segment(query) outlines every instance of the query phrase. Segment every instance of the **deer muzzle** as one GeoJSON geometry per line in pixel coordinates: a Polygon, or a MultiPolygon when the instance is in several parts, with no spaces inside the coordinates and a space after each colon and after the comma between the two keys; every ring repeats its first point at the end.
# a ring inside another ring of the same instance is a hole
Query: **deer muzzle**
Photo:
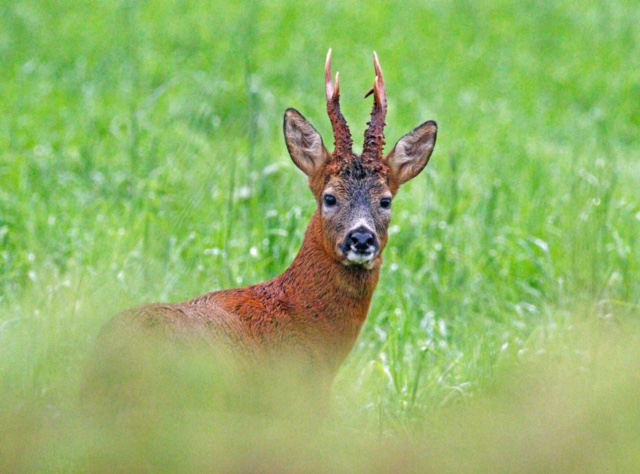
{"type": "Polygon", "coordinates": [[[378,256],[380,248],[379,242],[376,236],[375,232],[364,226],[360,226],[349,231],[340,247],[340,250],[346,260],[345,264],[353,264],[362,265],[368,268],[372,266],[374,259],[378,256]]]}

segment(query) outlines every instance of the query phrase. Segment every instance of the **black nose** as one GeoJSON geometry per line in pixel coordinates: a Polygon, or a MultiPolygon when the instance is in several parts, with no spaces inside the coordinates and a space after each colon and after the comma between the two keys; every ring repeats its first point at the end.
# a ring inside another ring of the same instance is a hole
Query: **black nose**
{"type": "Polygon", "coordinates": [[[374,234],[370,231],[364,228],[358,228],[350,233],[347,238],[347,241],[350,245],[352,249],[359,253],[363,253],[367,252],[370,248],[376,246],[376,239],[374,234]]]}

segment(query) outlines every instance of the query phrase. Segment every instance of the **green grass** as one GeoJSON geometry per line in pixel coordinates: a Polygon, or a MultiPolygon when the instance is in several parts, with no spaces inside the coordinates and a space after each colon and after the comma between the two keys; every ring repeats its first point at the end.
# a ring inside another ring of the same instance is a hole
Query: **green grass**
{"type": "Polygon", "coordinates": [[[0,464],[0,470],[109,470],[110,459],[125,470],[250,469],[254,466],[336,471],[406,468],[441,470],[593,470],[638,468],[640,292],[640,11],[634,1],[558,2],[322,2],[112,1],[8,1],[0,5],[0,464]],[[403,189],[394,203],[393,227],[381,279],[363,334],[334,385],[333,414],[321,430],[291,439],[279,425],[231,423],[213,428],[188,414],[136,420],[125,437],[91,423],[78,409],[79,382],[99,328],[118,310],[148,302],[184,300],[208,291],[259,282],[280,274],[294,258],[314,205],[304,179],[287,156],[280,127],[287,106],[302,111],[331,143],[323,89],[324,56],[330,46],[341,77],[343,109],[355,136],[362,136],[371,103],[361,99],[373,82],[372,49],[378,51],[389,87],[388,146],[427,118],[439,121],[439,140],[427,171],[403,189]]]}

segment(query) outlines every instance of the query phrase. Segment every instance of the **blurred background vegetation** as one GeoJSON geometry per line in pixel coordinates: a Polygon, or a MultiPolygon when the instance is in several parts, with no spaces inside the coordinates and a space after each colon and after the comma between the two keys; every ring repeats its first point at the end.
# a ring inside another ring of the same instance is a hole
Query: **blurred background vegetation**
{"type": "Polygon", "coordinates": [[[134,1],[4,0],[0,5],[0,465],[6,470],[195,470],[426,470],[636,470],[640,464],[640,327],[640,198],[640,9],[635,1],[556,1],[304,2],[134,1]],[[314,206],[304,178],[288,158],[280,126],[286,107],[299,109],[331,143],[323,90],[324,57],[330,46],[341,78],[343,110],[356,137],[365,130],[371,103],[361,98],[373,82],[372,51],[378,51],[388,85],[389,107],[387,138],[389,146],[420,123],[431,118],[439,122],[439,141],[426,173],[404,187],[397,199],[381,280],[362,336],[334,385],[333,413],[320,431],[301,422],[295,438],[279,423],[165,416],[132,423],[126,433],[93,425],[78,409],[78,384],[99,328],[119,309],[156,301],[178,302],[212,290],[256,283],[279,275],[293,259],[314,206]]]}

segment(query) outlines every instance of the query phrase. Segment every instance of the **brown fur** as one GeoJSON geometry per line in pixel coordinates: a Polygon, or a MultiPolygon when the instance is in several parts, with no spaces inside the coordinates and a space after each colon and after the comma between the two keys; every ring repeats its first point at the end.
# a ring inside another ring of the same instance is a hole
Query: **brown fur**
{"type": "MultiPolygon", "coordinates": [[[[353,347],[367,316],[374,291],[378,282],[391,212],[380,204],[384,198],[392,199],[401,184],[414,176],[424,168],[435,143],[435,123],[428,122],[401,140],[392,153],[382,160],[382,138],[380,122],[384,123],[384,115],[376,117],[376,131],[368,136],[381,147],[374,151],[370,142],[368,155],[360,157],[345,149],[329,154],[316,130],[295,110],[289,109],[285,115],[285,135],[289,151],[295,163],[307,176],[318,207],[308,227],[301,249],[291,265],[282,275],[270,281],[245,288],[217,291],[176,305],[152,305],[128,311],[118,316],[103,333],[101,340],[103,353],[110,354],[106,359],[127,357],[119,334],[127,333],[126,344],[137,344],[137,332],[158,334],[163,338],[185,342],[200,341],[222,353],[234,366],[243,367],[272,364],[279,357],[296,359],[303,371],[312,371],[320,382],[320,390],[327,392],[340,366],[353,347]],[[350,231],[363,223],[376,239],[378,248],[366,265],[349,260],[342,249],[350,231]],[[334,207],[322,202],[327,192],[338,200],[334,207]]],[[[339,111],[338,94],[327,97],[332,122],[339,111]]],[[[383,103],[386,112],[386,97],[379,97],[383,92],[376,91],[376,104],[383,103]]],[[[346,121],[336,127],[347,133],[346,121]]],[[[338,141],[347,144],[346,135],[338,141]]]]}

